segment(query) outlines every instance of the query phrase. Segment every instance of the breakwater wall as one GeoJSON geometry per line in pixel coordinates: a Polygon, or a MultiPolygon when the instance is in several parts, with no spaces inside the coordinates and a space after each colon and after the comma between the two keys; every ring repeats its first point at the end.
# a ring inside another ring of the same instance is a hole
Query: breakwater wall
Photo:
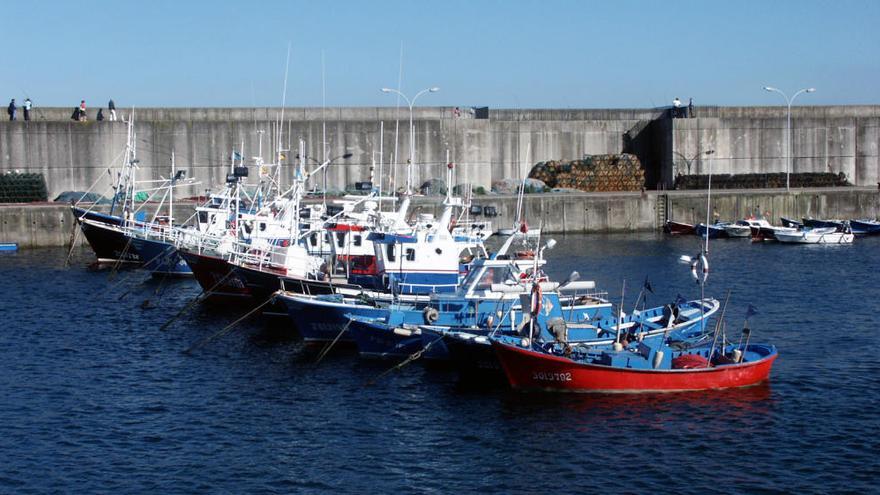
{"type": "MultiPolygon", "coordinates": [[[[543,226],[545,233],[625,232],[659,230],[667,218],[692,223],[704,222],[706,217],[706,191],[647,191],[643,193],[607,193],[525,194],[524,215],[531,226],[543,226]]],[[[790,193],[780,190],[712,191],[712,205],[722,219],[733,220],[758,212],[770,214],[775,224],[780,216],[795,218],[876,218],[880,213],[880,192],[875,188],[796,189],[790,193]]],[[[41,203],[22,205],[0,205],[0,242],[17,242],[21,248],[64,246],[70,241],[73,221],[69,206],[62,204],[41,203]]],[[[511,227],[515,218],[516,196],[487,195],[474,197],[473,204],[496,207],[499,216],[490,218],[494,229],[511,227]]],[[[415,197],[410,213],[433,213],[438,216],[442,208],[442,197],[415,197]]],[[[177,218],[184,219],[188,214],[186,204],[175,209],[177,218]]]]}
{"type": "MultiPolygon", "coordinates": [[[[452,107],[424,107],[414,109],[416,182],[444,177],[447,158],[456,164],[456,182],[489,188],[494,180],[520,177],[539,161],[580,158],[585,154],[636,153],[646,170],[647,189],[670,188],[676,173],[749,173],[786,172],[786,107],[697,107],[695,119],[671,119],[666,109],[490,110],[485,113],[455,115],[452,107]]],[[[234,150],[252,164],[255,156],[270,164],[278,147],[287,149],[281,163],[292,166],[300,138],[305,141],[307,155],[317,161],[353,153],[349,160],[338,159],[326,170],[326,188],[341,189],[360,181],[382,181],[383,190],[402,187],[410,148],[408,110],[384,107],[356,108],[285,108],[283,114],[276,108],[150,108],[134,110],[139,179],[156,179],[169,176],[172,151],[177,166],[202,182],[182,194],[196,195],[223,182],[234,150]]],[[[127,125],[122,122],[96,122],[91,109],[88,122],[70,121],[70,108],[36,108],[32,122],[0,122],[0,172],[12,170],[44,173],[51,198],[63,190],[85,190],[94,184],[94,190],[107,193],[113,173],[107,169],[119,166],[126,145],[127,125]]],[[[843,172],[855,185],[874,186],[880,179],[880,106],[825,106],[792,108],[792,172],[843,172]]],[[[324,173],[313,179],[315,187],[325,187],[324,173]]],[[[130,118],[133,110],[121,109],[120,116],[130,118]]],[[[291,177],[289,167],[282,177],[291,177]]]]}

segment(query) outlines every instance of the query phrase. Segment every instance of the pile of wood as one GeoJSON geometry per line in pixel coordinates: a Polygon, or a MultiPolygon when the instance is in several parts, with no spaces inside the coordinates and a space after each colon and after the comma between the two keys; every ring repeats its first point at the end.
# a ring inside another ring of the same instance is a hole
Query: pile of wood
{"type": "Polygon", "coordinates": [[[35,173],[6,173],[0,175],[0,203],[21,203],[47,201],[47,188],[43,174],[35,173]]]}
{"type": "MultiPolygon", "coordinates": [[[[711,178],[713,188],[724,189],[747,189],[786,188],[786,173],[767,173],[765,174],[713,174],[711,178]]],[[[790,186],[797,188],[806,188],[835,187],[852,185],[847,181],[845,173],[836,174],[830,173],[804,173],[790,174],[790,186]]],[[[675,183],[675,189],[708,189],[708,175],[683,175],[677,177],[675,183]]]]}
{"type": "Polygon", "coordinates": [[[538,163],[529,173],[529,177],[543,181],[549,188],[563,188],[594,192],[639,191],[645,186],[645,172],[638,158],[631,154],[610,154],[608,155],[586,155],[582,160],[564,161],[550,161],[538,163]]]}

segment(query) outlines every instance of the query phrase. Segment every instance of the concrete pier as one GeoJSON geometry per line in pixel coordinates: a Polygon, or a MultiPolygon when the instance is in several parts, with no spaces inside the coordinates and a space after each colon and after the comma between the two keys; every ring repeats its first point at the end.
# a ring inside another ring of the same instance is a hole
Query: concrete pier
{"type": "MultiPolygon", "coordinates": [[[[643,193],[526,194],[524,202],[524,214],[530,226],[543,226],[544,232],[555,233],[630,232],[660,229],[666,218],[692,223],[706,222],[706,191],[647,191],[643,193]]],[[[772,223],[778,223],[779,215],[799,219],[803,217],[848,219],[865,217],[876,218],[880,213],[880,192],[875,188],[855,188],[847,188],[794,190],[790,193],[780,190],[712,191],[712,206],[723,220],[738,220],[757,211],[770,215],[772,223]]],[[[68,205],[43,203],[30,205],[0,205],[0,242],[17,242],[21,248],[63,246],[69,242],[73,219],[68,205]]],[[[516,197],[511,195],[474,196],[473,204],[496,207],[499,216],[490,218],[494,229],[511,227],[515,218],[516,197]]],[[[411,215],[420,212],[439,214],[442,207],[442,197],[415,197],[412,204],[411,215]]],[[[175,211],[185,219],[187,206],[182,205],[175,211]]]]}
{"type": "MultiPolygon", "coordinates": [[[[415,108],[417,181],[445,177],[446,151],[457,166],[455,184],[468,183],[488,188],[494,180],[520,177],[539,161],[576,159],[585,154],[635,153],[645,166],[647,189],[669,189],[675,173],[706,173],[759,173],[786,172],[786,107],[696,107],[696,118],[671,119],[665,109],[511,109],[489,110],[484,119],[467,112],[457,118],[448,106],[415,108]]],[[[356,182],[383,179],[383,189],[402,185],[409,151],[408,110],[384,107],[366,108],[285,108],[283,116],[277,108],[150,108],[134,110],[139,179],[156,179],[169,176],[171,151],[175,152],[176,166],[202,182],[182,194],[196,195],[222,182],[234,149],[249,161],[258,154],[269,164],[278,148],[287,149],[281,162],[288,166],[294,163],[299,138],[306,141],[307,154],[318,161],[352,152],[351,160],[338,160],[327,169],[327,188],[341,189],[356,182]],[[389,165],[393,155],[399,164],[395,170],[389,165]],[[394,132],[397,122],[401,128],[397,140],[394,132]],[[326,136],[327,153],[321,149],[326,136]]],[[[93,113],[87,123],[70,121],[70,108],[36,108],[32,122],[0,121],[0,171],[43,172],[51,197],[64,190],[84,190],[94,183],[96,192],[106,193],[112,177],[108,170],[118,166],[127,141],[125,122],[95,122],[93,113]]],[[[880,179],[880,106],[801,106],[792,108],[792,172],[843,172],[854,185],[874,187],[880,179]]],[[[120,117],[129,118],[133,110],[120,108],[120,117]]],[[[323,173],[316,184],[324,186],[323,173]]]]}

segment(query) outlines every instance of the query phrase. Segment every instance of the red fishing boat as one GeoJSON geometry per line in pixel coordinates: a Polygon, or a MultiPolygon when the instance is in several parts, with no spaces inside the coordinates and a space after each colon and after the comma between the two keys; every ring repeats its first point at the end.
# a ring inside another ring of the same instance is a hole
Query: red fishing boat
{"type": "Polygon", "coordinates": [[[664,226],[664,232],[671,235],[695,235],[695,229],[694,225],[689,224],[675,221],[671,220],[667,220],[666,224],[664,226]]]}
{"type": "Polygon", "coordinates": [[[768,379],[772,365],[778,355],[775,346],[763,344],[730,345],[716,347],[704,346],[681,350],[665,344],[657,345],[646,341],[629,345],[586,350],[568,349],[556,353],[522,339],[504,337],[492,339],[492,343],[511,386],[517,389],[533,389],[576,392],[665,392],[731,388],[755,385],[768,379]]]}

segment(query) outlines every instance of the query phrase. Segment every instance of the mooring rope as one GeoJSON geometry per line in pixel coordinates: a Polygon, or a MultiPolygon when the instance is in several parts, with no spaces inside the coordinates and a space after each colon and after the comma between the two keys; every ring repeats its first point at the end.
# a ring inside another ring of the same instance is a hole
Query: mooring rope
{"type": "Polygon", "coordinates": [[[421,349],[410,355],[405,360],[382,373],[365,383],[365,386],[370,386],[385,376],[392,372],[400,369],[423,356],[426,351],[435,343],[442,340],[443,336],[439,335],[438,337],[430,342],[421,349]]]}
{"type": "Polygon", "coordinates": [[[183,351],[184,354],[189,354],[209,343],[213,340],[222,336],[230,332],[236,325],[250,316],[275,299],[274,293],[272,296],[258,306],[219,331],[199,341],[195,344],[183,351]]]}
{"type": "Polygon", "coordinates": [[[322,360],[329,352],[349,327],[353,319],[349,319],[349,321],[344,325],[340,331],[332,341],[327,345],[322,350],[315,362],[314,365],[316,368],[322,360]]]}
{"type": "Polygon", "coordinates": [[[234,271],[234,267],[212,287],[206,291],[204,290],[190,301],[189,303],[182,308],[179,312],[160,327],[160,331],[166,330],[169,325],[181,316],[189,309],[202,300],[210,296],[214,290],[222,284],[234,271]]]}

